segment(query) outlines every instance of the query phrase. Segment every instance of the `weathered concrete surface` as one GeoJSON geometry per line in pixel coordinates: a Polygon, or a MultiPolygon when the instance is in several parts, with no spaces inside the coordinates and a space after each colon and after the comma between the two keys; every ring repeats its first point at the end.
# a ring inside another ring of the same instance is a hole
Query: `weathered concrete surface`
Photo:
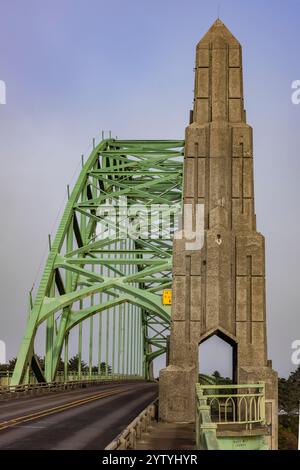
{"type": "Polygon", "coordinates": [[[149,430],[149,432],[143,434],[142,439],[137,441],[136,450],[147,450],[151,449],[160,450],[168,450],[172,449],[181,450],[181,449],[188,450],[195,450],[195,425],[188,423],[170,423],[156,422],[149,430]]]}
{"type": "Polygon", "coordinates": [[[202,250],[186,250],[186,240],[175,240],[173,255],[173,298],[169,366],[160,373],[160,418],[166,422],[193,421],[195,416],[194,386],[198,373],[198,348],[200,343],[212,335],[217,334],[231,344],[235,351],[235,379],[238,384],[264,380],[266,384],[268,422],[272,425],[272,449],[277,447],[277,375],[272,369],[267,357],[265,289],[265,253],[264,238],[256,229],[254,202],[252,129],[246,122],[243,99],[242,60],[241,46],[221,21],[217,20],[197,45],[196,52],[195,97],[192,123],[186,128],[184,168],[184,203],[193,205],[193,215],[199,202],[205,205],[205,240],[202,250]]]}

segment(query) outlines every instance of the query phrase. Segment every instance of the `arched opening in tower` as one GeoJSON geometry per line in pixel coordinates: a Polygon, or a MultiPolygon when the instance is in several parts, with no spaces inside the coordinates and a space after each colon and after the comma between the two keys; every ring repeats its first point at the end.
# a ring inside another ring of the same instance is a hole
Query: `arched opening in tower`
{"type": "Polygon", "coordinates": [[[217,331],[204,339],[199,345],[198,353],[199,375],[199,382],[205,381],[206,376],[210,376],[217,382],[226,383],[237,383],[237,368],[236,363],[237,345],[233,340],[222,333],[217,331]]]}

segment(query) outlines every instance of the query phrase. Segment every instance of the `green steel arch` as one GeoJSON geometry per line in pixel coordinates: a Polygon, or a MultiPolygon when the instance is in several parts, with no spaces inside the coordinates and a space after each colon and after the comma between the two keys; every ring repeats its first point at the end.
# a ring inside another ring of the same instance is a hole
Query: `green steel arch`
{"type": "MultiPolygon", "coordinates": [[[[153,359],[166,351],[166,344],[170,321],[170,306],[162,304],[162,289],[172,287],[172,234],[175,230],[174,220],[170,221],[171,238],[162,226],[170,208],[181,206],[184,141],[126,141],[108,139],[95,146],[81,171],[67,202],[47,259],[35,298],[31,303],[27,325],[21,345],[11,383],[15,385],[26,382],[29,373],[33,372],[38,381],[56,381],[58,365],[63,355],[65,381],[68,375],[69,335],[77,329],[78,336],[78,356],[82,356],[82,325],[87,320],[89,329],[89,372],[91,373],[96,346],[99,373],[102,362],[115,373],[142,376],[149,379],[153,359]],[[157,223],[148,236],[143,235],[145,227],[141,227],[140,213],[147,209],[151,215],[154,206],[154,216],[159,206],[160,218],[153,218],[157,223]],[[35,353],[35,340],[40,331],[44,331],[45,351],[45,365],[43,371],[35,353]],[[125,218],[123,205],[116,218],[114,212],[120,201],[126,201],[129,212],[125,218]],[[97,340],[95,345],[95,320],[98,325],[97,340]],[[107,238],[98,230],[106,227],[107,238]],[[128,231],[129,222],[129,233],[124,238],[124,230],[128,231]]],[[[80,359],[78,374],[81,375],[80,359]]]]}

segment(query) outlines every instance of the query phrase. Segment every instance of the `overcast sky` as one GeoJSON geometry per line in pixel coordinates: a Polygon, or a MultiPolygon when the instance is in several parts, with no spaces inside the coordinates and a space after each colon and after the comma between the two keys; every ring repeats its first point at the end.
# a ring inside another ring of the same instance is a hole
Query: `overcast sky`
{"type": "Polygon", "coordinates": [[[136,139],[167,138],[182,139],[193,97],[193,74],[195,45],[216,18],[219,4],[221,18],[243,46],[245,104],[248,122],[254,129],[255,182],[257,225],[266,238],[267,302],[269,355],[281,376],[296,368],[291,362],[291,342],[300,338],[300,314],[299,310],[300,222],[299,206],[300,196],[300,105],[291,104],[292,81],[300,78],[299,46],[300,38],[300,1],[253,0],[249,2],[241,0],[29,0],[0,0],[0,79],[5,81],[7,88],[7,104],[0,106],[0,153],[1,231],[0,238],[1,282],[0,339],[6,341],[8,358],[16,355],[27,316],[27,297],[46,248],[48,234],[52,229],[65,195],[65,189],[92,139],[103,130],[111,130],[120,138],[136,139]]]}

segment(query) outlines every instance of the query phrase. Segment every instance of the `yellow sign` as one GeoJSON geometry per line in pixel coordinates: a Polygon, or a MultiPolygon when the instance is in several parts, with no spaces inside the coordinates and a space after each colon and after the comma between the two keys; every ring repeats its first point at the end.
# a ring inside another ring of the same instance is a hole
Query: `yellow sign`
{"type": "Polygon", "coordinates": [[[172,303],[172,290],[170,289],[165,289],[164,288],[162,297],[163,305],[171,305],[172,303]]]}

